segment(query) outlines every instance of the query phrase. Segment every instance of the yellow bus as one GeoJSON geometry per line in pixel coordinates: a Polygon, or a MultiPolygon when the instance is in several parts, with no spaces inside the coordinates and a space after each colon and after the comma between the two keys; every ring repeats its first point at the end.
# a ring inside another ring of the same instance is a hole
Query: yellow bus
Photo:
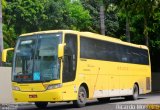
{"type": "MultiPolygon", "coordinates": [[[[83,107],[87,102],[87,100],[97,98],[101,102],[105,102],[109,101],[111,97],[116,97],[123,96],[126,98],[136,100],[139,94],[143,94],[147,93],[151,91],[151,69],[149,53],[147,46],[140,45],[124,42],[118,39],[89,32],[82,32],[70,30],[51,30],[49,31],[44,31],[24,34],[19,37],[15,48],[14,53],[12,75],[12,81],[13,97],[16,102],[34,102],[37,107],[41,108],[45,108],[49,102],[64,102],[73,101],[73,104],[79,107],[83,107]]],[[[6,54],[6,50],[3,54],[3,60],[5,63],[6,54]]]]}

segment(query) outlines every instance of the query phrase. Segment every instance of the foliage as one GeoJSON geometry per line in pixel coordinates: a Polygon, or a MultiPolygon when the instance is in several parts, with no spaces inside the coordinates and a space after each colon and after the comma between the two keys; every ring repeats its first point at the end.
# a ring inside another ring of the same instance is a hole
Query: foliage
{"type": "Polygon", "coordinates": [[[114,37],[118,37],[116,35],[116,31],[117,32],[119,28],[119,24],[118,17],[116,14],[118,10],[117,11],[117,6],[113,5],[115,4],[110,4],[110,6],[109,4],[105,14],[105,18],[106,32],[105,33],[110,36],[114,37]]]}
{"type": "Polygon", "coordinates": [[[2,9],[6,8],[6,1],[4,0],[1,1],[2,5],[2,9]]]}
{"type": "Polygon", "coordinates": [[[91,23],[90,21],[91,17],[89,14],[89,12],[83,8],[82,4],[79,2],[70,2],[69,0],[57,1],[53,0],[49,0],[47,4],[46,3],[45,11],[46,9],[45,13],[47,16],[46,22],[45,20],[43,24],[45,30],[46,29],[65,29],[82,30],[89,30],[91,23]]]}
{"type": "Polygon", "coordinates": [[[14,0],[11,2],[7,2],[7,6],[4,11],[5,14],[4,19],[4,23],[8,25],[9,27],[13,25],[14,25],[15,31],[18,35],[19,34],[27,32],[36,31],[40,30],[41,20],[42,22],[45,18],[44,11],[44,5],[46,2],[46,0],[14,0]]]}
{"type": "Polygon", "coordinates": [[[103,5],[104,5],[105,9],[104,8],[105,14],[105,26],[106,24],[105,28],[106,27],[105,31],[106,35],[109,35],[115,37],[116,35],[115,36],[117,29],[118,31],[119,25],[118,18],[116,14],[117,12],[117,6],[116,6],[112,3],[116,2],[113,0],[107,1],[109,0],[80,0],[83,5],[84,6],[86,10],[88,10],[92,18],[92,26],[91,31],[93,32],[100,33],[100,6],[103,5]]]}
{"type": "Polygon", "coordinates": [[[151,55],[152,65],[154,71],[160,71],[158,68],[157,70],[159,64],[157,62],[160,58],[160,16],[160,0],[2,0],[3,20],[3,26],[4,48],[15,46],[15,42],[18,36],[23,33],[43,30],[64,29],[70,29],[84,31],[89,31],[97,33],[100,33],[100,15],[99,13],[101,4],[105,7],[105,22],[106,28],[105,30],[107,35],[119,38],[125,41],[127,36],[126,32],[129,32],[131,42],[139,44],[149,45],[151,55]]]}

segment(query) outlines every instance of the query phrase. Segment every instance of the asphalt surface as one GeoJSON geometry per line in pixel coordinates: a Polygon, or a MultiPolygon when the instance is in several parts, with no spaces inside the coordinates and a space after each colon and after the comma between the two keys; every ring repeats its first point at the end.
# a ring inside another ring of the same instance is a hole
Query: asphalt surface
{"type": "MultiPolygon", "coordinates": [[[[52,103],[48,105],[46,109],[42,109],[45,110],[150,110],[148,109],[156,110],[160,110],[160,93],[150,93],[152,94],[140,95],[138,100],[135,101],[127,100],[123,98],[111,98],[111,100],[107,103],[100,103],[96,100],[97,99],[88,101],[88,102],[85,107],[81,108],[77,108],[72,105],[72,102],[68,103],[52,103]]],[[[20,104],[18,105],[16,110],[41,110],[37,108],[36,107],[34,104],[30,103],[28,104],[20,104]]]]}

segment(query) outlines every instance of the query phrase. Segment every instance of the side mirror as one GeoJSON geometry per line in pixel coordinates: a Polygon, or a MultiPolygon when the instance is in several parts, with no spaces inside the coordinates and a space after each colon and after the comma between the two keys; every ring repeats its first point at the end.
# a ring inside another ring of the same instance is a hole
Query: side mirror
{"type": "Polygon", "coordinates": [[[60,58],[64,56],[64,48],[66,44],[66,43],[62,44],[59,44],[58,47],[58,58],[60,58]]]}
{"type": "Polygon", "coordinates": [[[15,49],[13,48],[7,48],[9,49],[4,49],[2,52],[2,62],[6,62],[7,56],[7,52],[15,49]]]}

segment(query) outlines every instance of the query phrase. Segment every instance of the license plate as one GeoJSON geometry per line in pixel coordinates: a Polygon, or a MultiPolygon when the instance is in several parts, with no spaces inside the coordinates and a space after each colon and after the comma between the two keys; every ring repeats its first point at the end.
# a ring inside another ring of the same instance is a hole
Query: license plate
{"type": "Polygon", "coordinates": [[[28,96],[30,97],[28,98],[37,98],[37,94],[32,94],[28,96]]]}

